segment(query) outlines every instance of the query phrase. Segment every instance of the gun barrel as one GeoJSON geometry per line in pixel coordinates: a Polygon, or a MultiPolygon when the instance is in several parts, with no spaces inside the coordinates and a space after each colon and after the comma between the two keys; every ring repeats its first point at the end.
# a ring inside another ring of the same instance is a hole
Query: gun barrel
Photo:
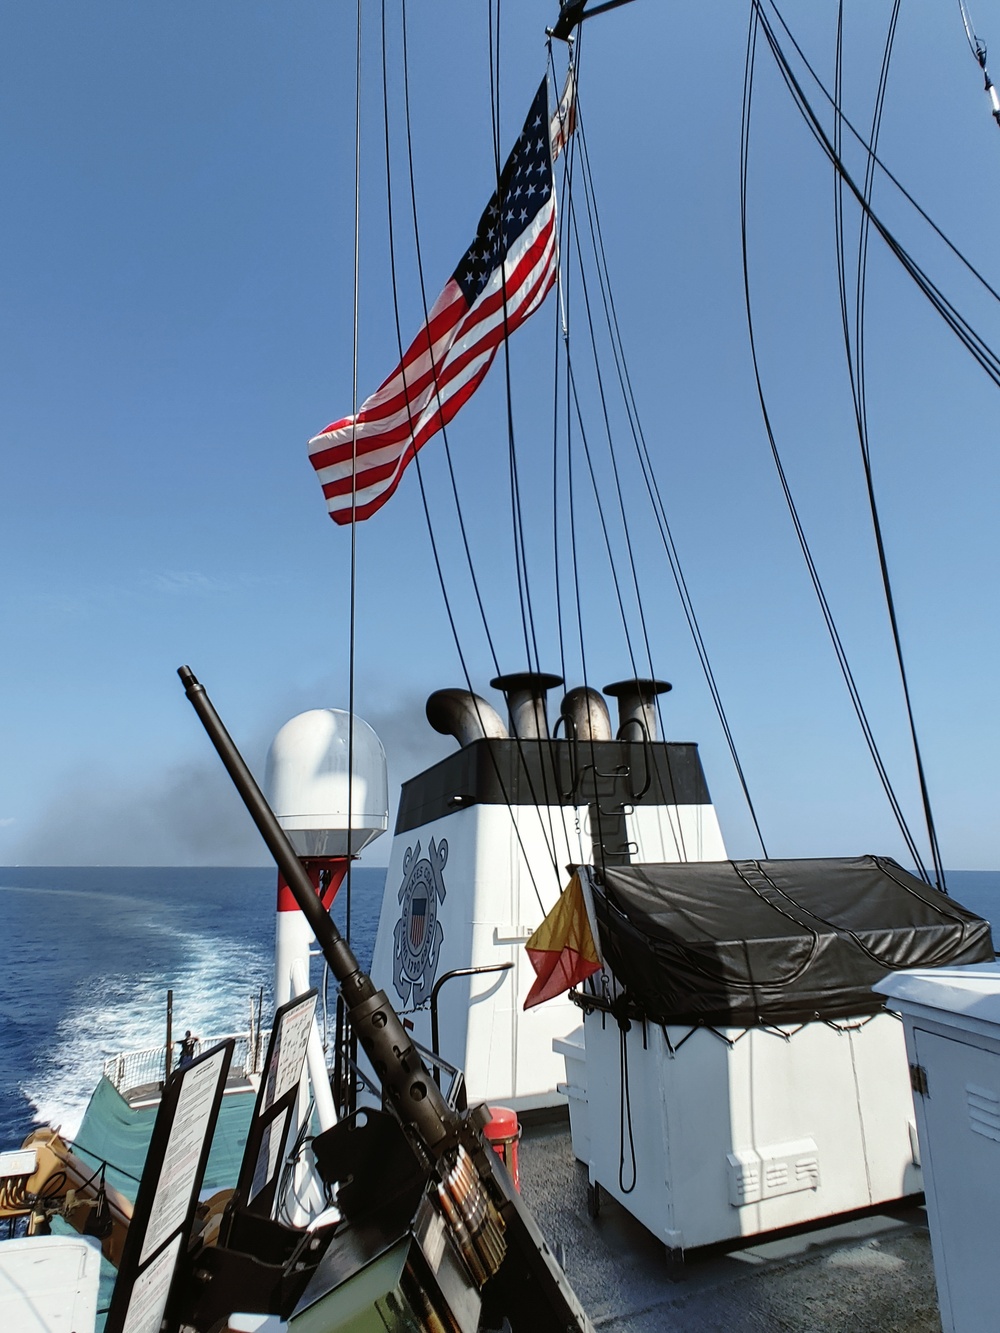
{"type": "Polygon", "coordinates": [[[186,693],[303,914],[307,920],[340,988],[358,1039],[402,1121],[416,1129],[426,1148],[435,1154],[450,1144],[460,1125],[460,1117],[446,1103],[385,994],[375,988],[321,902],[296,853],[202,685],[187,665],[177,669],[186,693]]]}

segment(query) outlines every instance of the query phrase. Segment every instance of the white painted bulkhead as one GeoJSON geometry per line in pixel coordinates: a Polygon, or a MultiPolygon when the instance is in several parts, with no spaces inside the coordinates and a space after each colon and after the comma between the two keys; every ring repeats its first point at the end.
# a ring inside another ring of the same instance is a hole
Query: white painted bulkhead
{"type": "Polygon", "coordinates": [[[552,1054],[551,1041],[579,1024],[579,1011],[566,1000],[554,1001],[524,1013],[522,1006],[534,976],[523,945],[557,898],[561,887],[549,851],[552,833],[558,838],[561,860],[579,861],[590,852],[573,808],[476,805],[396,836],[392,849],[372,965],[372,977],[411,1023],[416,1041],[431,1048],[430,988],[400,971],[398,937],[409,924],[406,912],[404,858],[428,858],[431,847],[447,846],[447,859],[441,873],[444,889],[433,910],[442,940],[430,984],[456,969],[512,963],[510,971],[452,978],[443,984],[437,998],[441,1056],[464,1071],[470,1101],[494,1101],[520,1109],[556,1103],[555,1084],[562,1076],[561,1062],[552,1054]]]}
{"type": "MultiPolygon", "coordinates": [[[[567,865],[593,862],[593,847],[588,806],[473,805],[396,835],[390,859],[371,973],[412,1027],[417,1042],[431,1048],[430,987],[452,969],[511,963],[510,971],[452,978],[443,984],[438,997],[439,1049],[444,1059],[465,1071],[469,1100],[499,1103],[521,1110],[566,1104],[556,1088],[564,1079],[563,1061],[551,1044],[580,1026],[580,1010],[567,999],[552,1000],[524,1012],[523,1004],[535,976],[523,945],[555,902],[568,877],[567,865]],[[432,842],[438,863],[442,844],[448,848],[440,874],[443,897],[434,885],[422,930],[441,929],[440,950],[422,969],[409,932],[413,914],[404,885],[417,862],[430,859],[432,842]]],[[[719,860],[726,856],[715,808],[710,804],[643,806],[626,808],[625,825],[633,861],[719,860]]]]}
{"type": "Polygon", "coordinates": [[[631,847],[632,863],[656,862],[718,861],[728,859],[715,807],[710,804],[693,805],[658,805],[638,806],[626,811],[626,828],[631,847]]]}

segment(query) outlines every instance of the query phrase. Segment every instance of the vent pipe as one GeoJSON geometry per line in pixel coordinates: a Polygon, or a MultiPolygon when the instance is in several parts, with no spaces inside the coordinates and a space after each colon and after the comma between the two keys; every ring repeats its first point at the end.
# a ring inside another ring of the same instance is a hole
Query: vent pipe
{"type": "Polygon", "coordinates": [[[582,741],[610,741],[613,737],[607,704],[601,694],[596,690],[586,686],[580,686],[568,691],[562,702],[560,711],[567,724],[567,738],[582,741]]]}
{"type": "Polygon", "coordinates": [[[644,678],[635,678],[612,683],[604,687],[604,694],[617,698],[619,719],[618,737],[625,740],[638,741],[657,740],[656,697],[671,690],[671,684],[660,680],[644,678]]]}
{"type": "Polygon", "coordinates": [[[438,690],[429,696],[425,709],[428,722],[438,733],[454,736],[463,747],[481,739],[508,739],[508,731],[498,713],[487,701],[467,690],[453,688],[438,690]]]}
{"type": "Polygon", "coordinates": [[[547,691],[564,683],[561,677],[547,673],[530,671],[501,675],[491,681],[491,687],[502,690],[507,701],[511,730],[514,736],[523,740],[548,739],[549,735],[546,704],[547,691]]]}

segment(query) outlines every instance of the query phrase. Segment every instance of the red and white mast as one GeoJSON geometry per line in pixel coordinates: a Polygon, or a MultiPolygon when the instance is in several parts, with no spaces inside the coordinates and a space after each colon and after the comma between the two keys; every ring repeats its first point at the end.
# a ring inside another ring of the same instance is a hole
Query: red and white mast
{"type": "MultiPolygon", "coordinates": [[[[268,755],[265,784],[272,809],[290,839],[325,907],[329,909],[353,859],[388,827],[386,762],[382,743],[368,723],[341,710],[317,709],[295,716],[277,732],[268,755]]],[[[277,889],[274,996],[275,1008],[309,989],[313,932],[280,872],[277,889]]],[[[321,1130],[330,1129],[337,1119],[321,1037],[314,1017],[296,1110],[297,1128],[307,1120],[311,1099],[321,1130]]],[[[296,1225],[307,1226],[326,1206],[308,1150],[299,1158],[287,1188],[283,1206],[296,1225]]]]}
{"type": "MultiPolygon", "coordinates": [[[[295,716],[277,732],[268,755],[265,785],[272,808],[299,855],[326,907],[330,906],[346,874],[349,862],[388,827],[386,760],[382,744],[371,726],[355,715],[352,730],[350,714],[339,709],[315,709],[295,716]]],[[[308,979],[313,934],[279,873],[277,897],[274,998],[276,1008],[298,993],[291,976],[297,962],[308,979]]]]}

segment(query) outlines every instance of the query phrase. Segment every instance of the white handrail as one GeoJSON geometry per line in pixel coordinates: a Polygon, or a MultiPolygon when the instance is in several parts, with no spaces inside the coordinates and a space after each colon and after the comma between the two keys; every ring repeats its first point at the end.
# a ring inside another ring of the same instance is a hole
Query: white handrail
{"type": "MultiPolygon", "coordinates": [[[[141,1050],[119,1053],[106,1059],[103,1070],[104,1076],[121,1092],[148,1085],[162,1083],[165,1076],[165,1044],[141,1050]]],[[[195,1040],[195,1055],[231,1038],[236,1042],[232,1068],[246,1075],[260,1073],[258,1066],[261,1057],[260,1042],[251,1040],[251,1033],[245,1031],[239,1033],[216,1035],[199,1038],[195,1040]]],[[[173,1068],[177,1067],[177,1058],[180,1042],[175,1040],[172,1044],[175,1049],[171,1063],[173,1068]]]]}

